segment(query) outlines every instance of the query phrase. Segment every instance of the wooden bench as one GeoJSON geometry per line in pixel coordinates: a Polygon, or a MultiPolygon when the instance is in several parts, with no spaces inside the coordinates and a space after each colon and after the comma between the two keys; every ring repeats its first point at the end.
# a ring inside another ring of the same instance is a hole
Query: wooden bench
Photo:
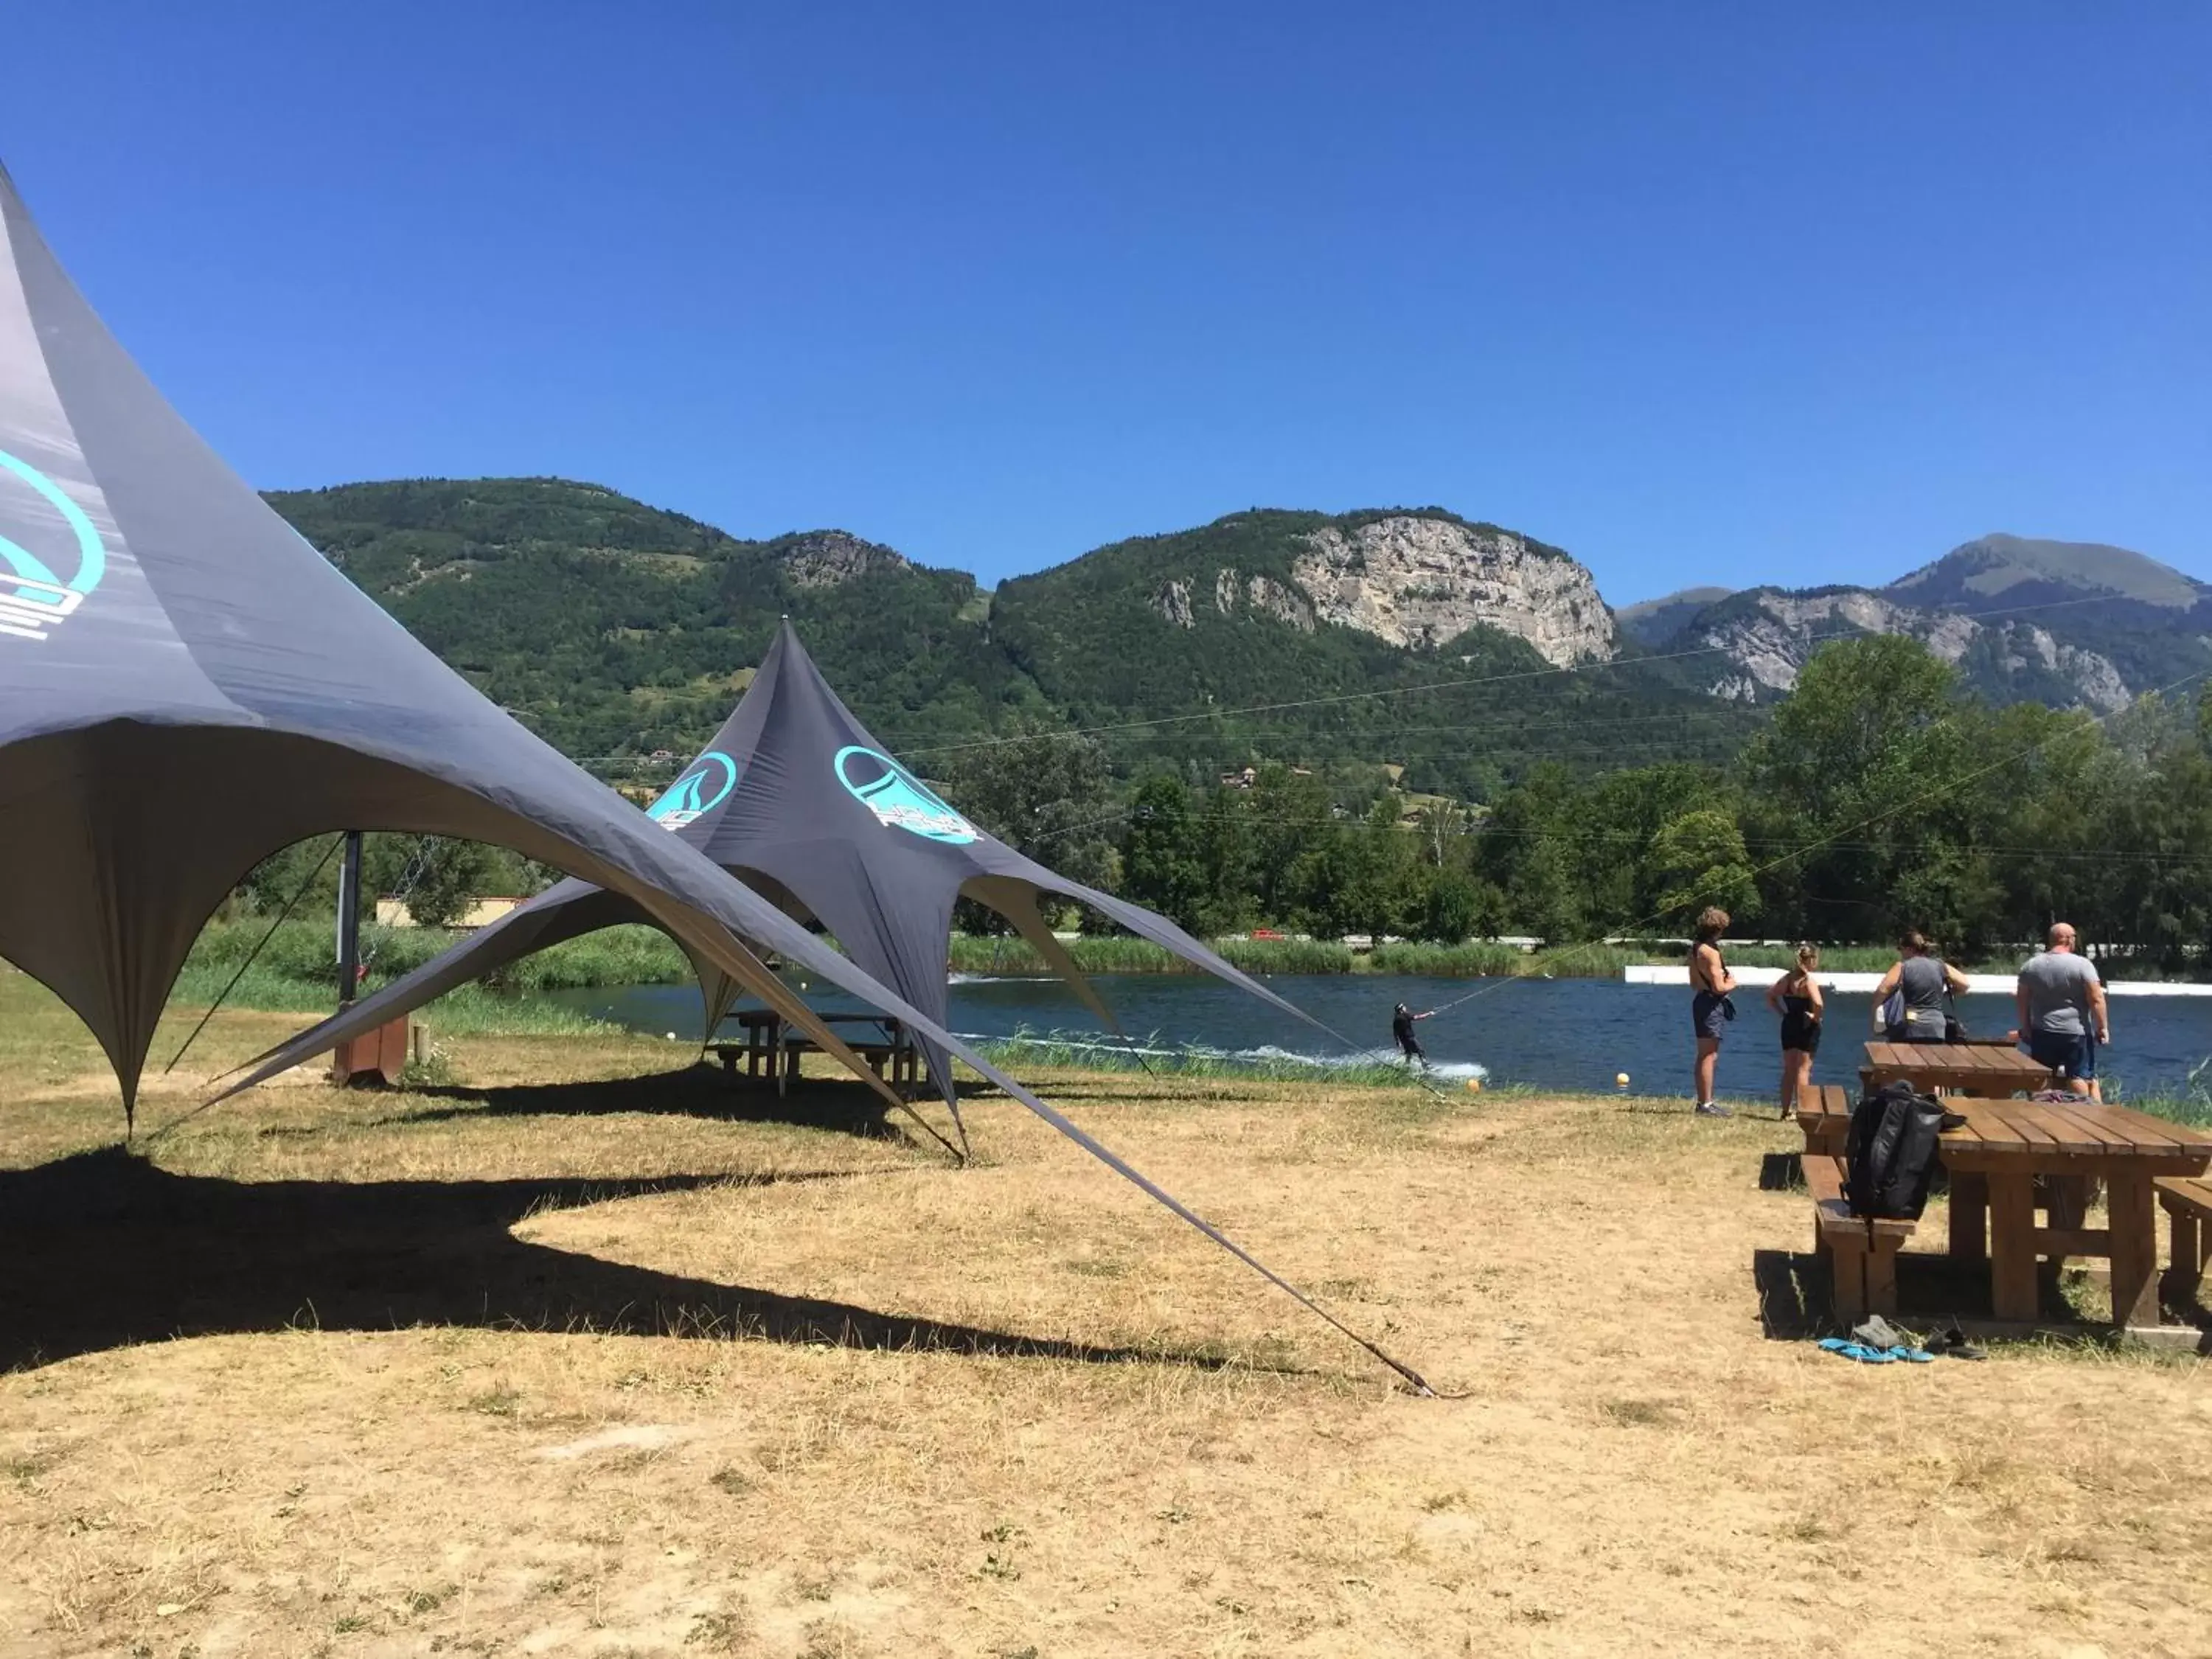
{"type": "Polygon", "coordinates": [[[1801,1168],[1815,1206],[1815,1251],[1831,1265],[1833,1312],[1838,1322],[1849,1328],[1874,1312],[1890,1316],[1897,1311],[1896,1259],[1899,1249],[1917,1228],[1915,1221],[1853,1217],[1844,1197],[1845,1164],[1841,1157],[1808,1152],[1801,1157],[1801,1168]]]}
{"type": "MultiPolygon", "coordinates": [[[[908,1042],[852,1040],[845,1044],[881,1079],[888,1073],[894,1084],[910,1090],[919,1086],[919,1055],[914,1046],[908,1042]]],[[[781,1096],[804,1053],[822,1052],[817,1045],[802,1036],[785,1034],[781,1045],[781,1064],[769,1066],[781,1096]]],[[[740,1058],[747,1061],[747,1075],[756,1075],[752,1067],[763,1051],[758,1045],[738,1043],[712,1043],[708,1048],[721,1060],[726,1073],[735,1075],[740,1058]]]]}
{"type": "Polygon", "coordinates": [[[2170,1221],[2172,1264],[2167,1282],[2168,1299],[2176,1306],[2197,1296],[2209,1263],[2212,1265],[2212,1176],[2200,1177],[2166,1176],[2154,1183],[2158,1199],[2170,1221]]]}
{"type": "Polygon", "coordinates": [[[1806,1153],[1839,1158],[1845,1153],[1850,1115],[1858,1097],[1843,1085],[1812,1085],[1801,1091],[1796,1114],[1805,1139],[1806,1153]]]}

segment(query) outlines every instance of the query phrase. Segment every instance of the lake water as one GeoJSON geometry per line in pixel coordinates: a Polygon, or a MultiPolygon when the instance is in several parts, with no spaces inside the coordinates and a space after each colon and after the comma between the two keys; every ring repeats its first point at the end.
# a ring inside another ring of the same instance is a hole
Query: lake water
{"type": "MultiPolygon", "coordinates": [[[[1603,980],[1447,979],[1378,975],[1275,975],[1269,987],[1375,1056],[1396,1053],[1389,1040],[1391,1006],[1401,1000],[1417,1010],[1458,1003],[1415,1028],[1441,1075],[1574,1091],[1611,1091],[1616,1073],[1628,1072],[1638,1092],[1687,1095],[1692,1049],[1686,990],[1603,980]]],[[[1238,1054],[1338,1058],[1350,1051],[1233,988],[1200,975],[1099,975],[1092,981],[1133,1038],[1169,1047],[1198,1045],[1238,1054]]],[[[2212,999],[2146,997],[2115,1000],[2113,1045],[2100,1056],[2104,1077],[2129,1093],[2179,1091],[2191,1069],[2212,1054],[2212,999]]],[[[1003,1038],[1022,1031],[1094,1032],[1096,1022],[1056,979],[958,978],[951,988],[951,1027],[959,1034],[1003,1038]]],[[[635,1030],[697,1042],[702,1017],[697,990],[688,985],[544,993],[553,1000],[635,1030]]],[[[1778,1023],[1756,990],[1735,997],[1741,1013],[1721,1051],[1719,1092],[1737,1098],[1772,1098],[1779,1070],[1778,1023]]],[[[1855,1086],[1871,1018],[1870,997],[1831,994],[1826,1040],[1815,1061],[1815,1081],[1855,1086]]],[[[1976,1036],[1999,1036],[2014,1023],[2009,998],[1977,994],[1959,1000],[1960,1017],[1976,1036]]],[[[806,993],[823,1009],[858,1009],[852,999],[806,993]]]]}

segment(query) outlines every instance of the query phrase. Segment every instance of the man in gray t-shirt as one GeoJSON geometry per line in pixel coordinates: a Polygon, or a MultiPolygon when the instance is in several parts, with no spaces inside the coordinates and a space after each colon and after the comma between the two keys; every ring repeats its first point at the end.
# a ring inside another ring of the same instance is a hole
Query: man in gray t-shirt
{"type": "Polygon", "coordinates": [[[2100,1100],[2102,1095],[2096,1077],[2097,1047],[2110,1041],[2107,998],[2094,965],[2078,953],[2075,929],[2061,922],[2050,929],[2047,949],[2031,958],[2020,970],[2016,994],[2020,1038],[2037,1061],[2061,1073],[2100,1100]]]}

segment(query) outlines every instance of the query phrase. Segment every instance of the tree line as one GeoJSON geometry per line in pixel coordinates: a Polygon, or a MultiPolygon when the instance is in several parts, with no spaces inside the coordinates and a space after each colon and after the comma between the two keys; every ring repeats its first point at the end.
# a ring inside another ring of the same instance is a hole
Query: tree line
{"type": "MultiPolygon", "coordinates": [[[[1589,775],[1539,763],[1478,805],[1429,798],[1411,812],[1376,767],[1259,765],[1249,787],[1192,784],[1188,769],[1122,785],[1096,741],[1050,729],[941,750],[914,762],[950,801],[1017,849],[1077,880],[1119,892],[1207,937],[1268,927],[1330,936],[1359,933],[1447,942],[1509,933],[1564,944],[1608,936],[1679,935],[1707,903],[1729,910],[1737,931],[1841,943],[1882,943],[1917,927],[1964,958],[2036,938],[2055,919],[2071,921],[2095,944],[2134,949],[2178,971],[2212,951],[2212,699],[2148,698],[2108,721],[2032,704],[1991,705],[1917,641],[1881,635],[1832,644],[1815,654],[1759,733],[1728,764],[1659,763],[1589,775]]],[[[370,836],[363,872],[368,892],[403,892],[419,921],[456,921],[473,896],[533,892],[558,874],[501,849],[415,836],[370,836]]],[[[286,850],[251,873],[236,897],[244,908],[270,915],[300,888],[331,843],[328,837],[286,850]]],[[[330,915],[336,860],[310,882],[301,915],[330,915]]],[[[966,906],[961,926],[989,932],[996,919],[966,906]]]]}
{"type": "Polygon", "coordinates": [[[2178,969],[2212,944],[2212,719],[2181,700],[2152,698],[2108,722],[2033,704],[1992,705],[1967,691],[1952,669],[1914,641],[1885,635],[1839,642],[1818,652],[1765,727],[1729,765],[1657,764],[1580,779],[1558,765],[1536,765],[1478,812],[1451,803],[1426,804],[1407,820],[1390,795],[1355,811],[1318,779],[1264,765],[1249,787],[1194,788],[1180,777],[1155,775],[1137,786],[1117,851],[1121,890],[1205,934],[1266,924],[1323,933],[1367,933],[1449,941],[1503,932],[1562,943],[1613,934],[1679,934],[1706,903],[1729,910],[1737,930],[1839,942],[1884,942],[1915,926],[1964,957],[2037,937],[2054,918],[2074,921],[2089,939],[2138,949],[2178,969]]]}

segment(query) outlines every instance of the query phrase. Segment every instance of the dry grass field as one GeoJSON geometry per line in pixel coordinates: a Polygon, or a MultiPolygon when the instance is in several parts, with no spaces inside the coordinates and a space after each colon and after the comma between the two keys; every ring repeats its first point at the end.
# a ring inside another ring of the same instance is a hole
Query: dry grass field
{"type": "MultiPolygon", "coordinates": [[[[1041,1079],[1048,1094],[1253,1249],[1462,1399],[1415,1399],[1363,1353],[1002,1099],[973,1103],[978,1165],[961,1171],[885,1129],[861,1091],[825,1081],[782,1102],[727,1088],[665,1042],[549,1038],[456,1042],[453,1086],[390,1095],[284,1084],[184,1121],[202,1071],[147,1100],[135,1157],[112,1150],[120,1115],[89,1040],[21,975],[0,975],[0,1655],[873,1655],[2212,1654],[2212,1370],[2194,1358],[2014,1346],[1982,1364],[1854,1367],[1802,1340],[1807,1200],[1760,1186],[1761,1162],[1795,1139],[1775,1123],[1694,1121],[1678,1103],[1475,1098],[1064,1074],[1041,1079]]],[[[193,1065],[228,1062],[297,1020],[240,1013],[220,1020],[193,1065]]]]}

